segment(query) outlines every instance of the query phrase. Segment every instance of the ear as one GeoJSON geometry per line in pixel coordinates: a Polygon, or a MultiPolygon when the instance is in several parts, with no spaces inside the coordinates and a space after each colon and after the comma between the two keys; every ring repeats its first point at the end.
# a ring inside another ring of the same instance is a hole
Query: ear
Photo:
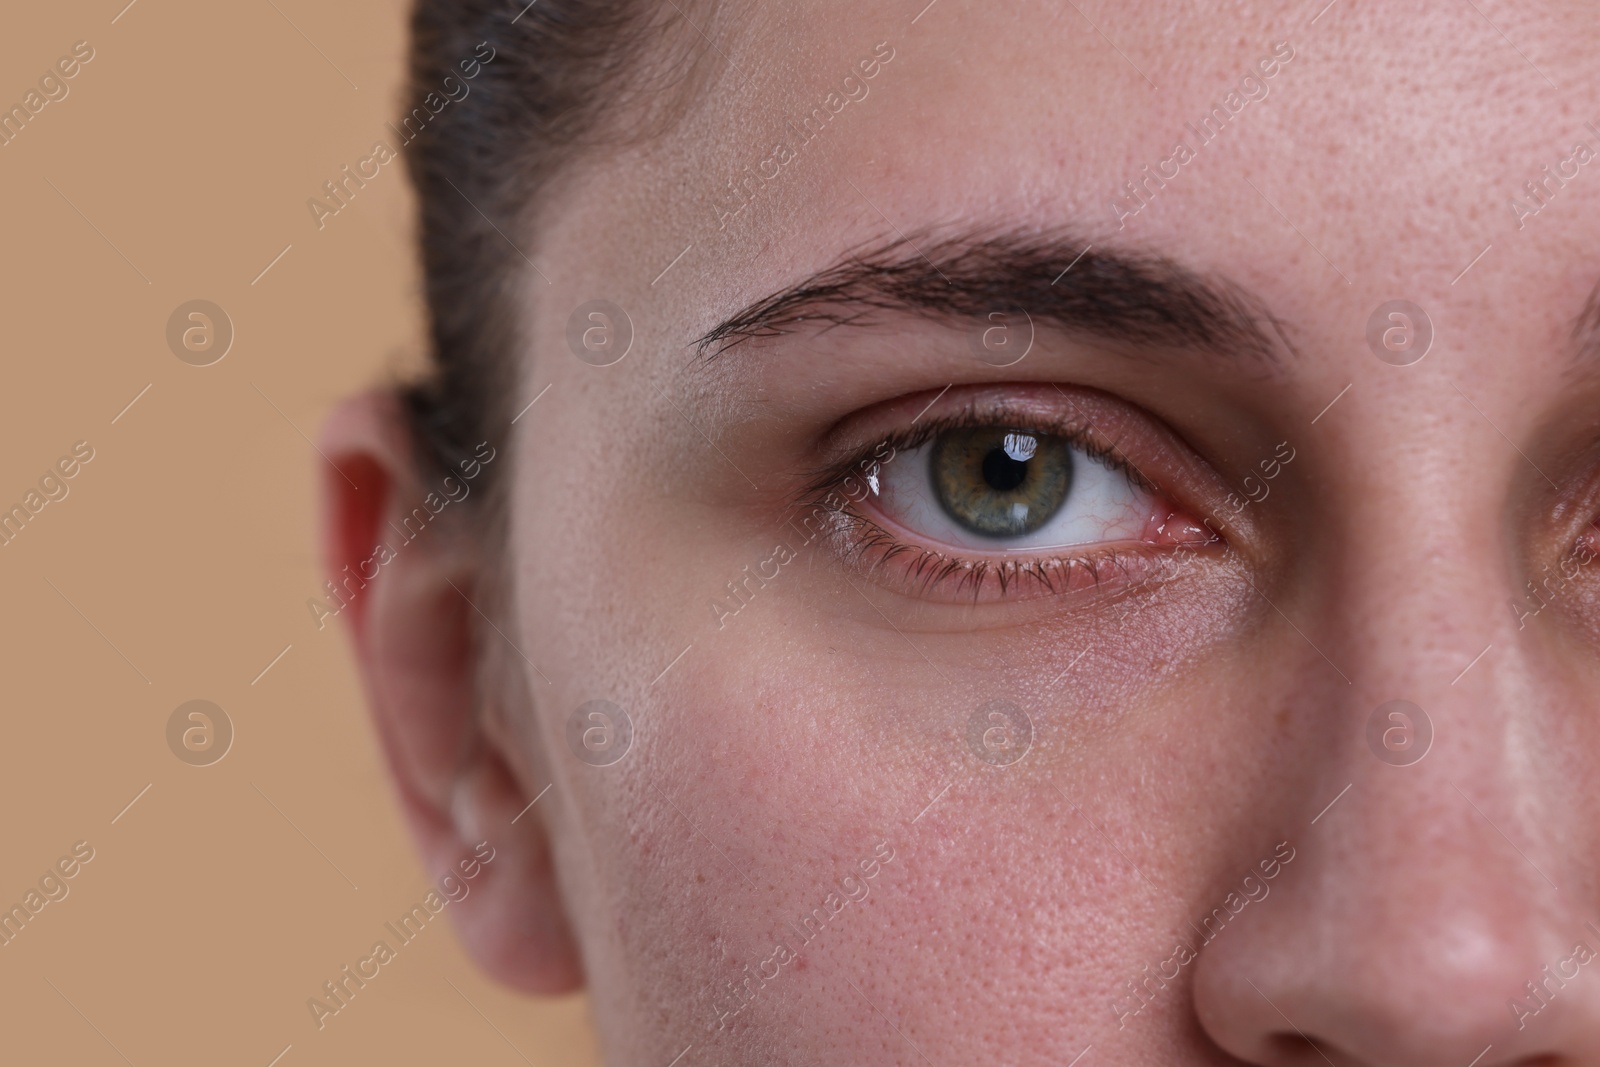
{"type": "Polygon", "coordinates": [[[470,503],[444,502],[444,490],[419,478],[410,437],[397,396],[374,391],[347,400],[331,416],[322,434],[322,543],[326,566],[344,607],[330,598],[329,607],[349,622],[360,676],[404,814],[431,878],[462,872],[458,864],[474,852],[492,857],[469,882],[469,894],[448,907],[466,949],[493,977],[525,991],[550,994],[570,991],[582,985],[581,963],[558,892],[545,827],[512,767],[530,763],[505,750],[507,742],[486,727],[488,701],[473,633],[480,618],[472,602],[481,563],[472,548],[470,503]]]}

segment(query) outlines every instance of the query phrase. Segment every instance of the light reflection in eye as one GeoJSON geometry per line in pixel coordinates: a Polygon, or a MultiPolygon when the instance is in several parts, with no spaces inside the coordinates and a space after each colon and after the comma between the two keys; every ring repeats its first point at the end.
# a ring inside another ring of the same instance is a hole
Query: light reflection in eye
{"type": "Polygon", "coordinates": [[[1025,462],[1033,458],[1037,451],[1038,445],[1037,438],[1030,434],[1009,432],[1005,435],[1004,450],[1008,457],[1017,462],[1025,462]]]}

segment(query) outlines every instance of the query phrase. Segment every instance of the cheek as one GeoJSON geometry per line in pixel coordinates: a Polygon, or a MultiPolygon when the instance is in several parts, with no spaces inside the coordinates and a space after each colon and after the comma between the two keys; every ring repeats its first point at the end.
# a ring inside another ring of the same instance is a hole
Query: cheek
{"type": "Polygon", "coordinates": [[[881,1041],[882,1020],[850,987],[851,981],[930,1043],[980,1057],[1022,1030],[1030,1044],[1069,1061],[1066,1033],[1103,1023],[1130,959],[1161,959],[1172,951],[1139,931],[1182,927],[1184,903],[1157,901],[1094,825],[1121,841],[1183,841],[1163,884],[1205,882],[1199,866],[1216,832],[1196,797],[1220,795],[1209,771],[1172,775],[1170,768],[1236,759],[1237,739],[1262,732],[1217,725],[1217,709],[1251,706],[1228,686],[1252,672],[1222,661],[1180,691],[1163,685],[1163,666],[1189,660],[1217,635],[1178,601],[1123,620],[1118,650],[1083,660],[1070,682],[1059,679],[1080,633],[1025,646],[993,636],[982,664],[936,655],[954,683],[937,680],[900,638],[842,618],[821,629],[815,648],[788,629],[806,597],[773,585],[739,620],[715,640],[700,641],[636,703],[634,750],[612,769],[558,767],[574,791],[595,880],[569,896],[607,902],[582,918],[586,939],[604,962],[592,985],[600,1018],[625,1018],[642,1031],[658,1009],[688,1023],[682,1036],[729,1062],[759,1062],[762,1041],[774,1033],[808,1032],[807,1053],[858,1063],[881,1041]],[[1034,708],[1036,748],[1015,765],[996,767],[973,754],[967,704],[1000,683],[1034,708]],[[848,902],[837,886],[884,842],[892,851],[863,902],[848,902]],[[1209,742],[1196,747],[1186,726],[1210,719],[1209,742]],[[774,972],[770,960],[778,943],[797,954],[774,972]]]}

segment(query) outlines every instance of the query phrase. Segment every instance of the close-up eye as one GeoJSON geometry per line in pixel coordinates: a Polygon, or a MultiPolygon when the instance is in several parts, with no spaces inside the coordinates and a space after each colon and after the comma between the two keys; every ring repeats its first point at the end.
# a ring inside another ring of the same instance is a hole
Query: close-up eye
{"type": "Polygon", "coordinates": [[[882,468],[880,506],[887,517],[939,544],[992,552],[1014,552],[1140,539],[1161,504],[1130,477],[1062,436],[1004,425],[946,429],[882,468]]]}
{"type": "MultiPolygon", "coordinates": [[[[1063,424],[1063,412],[1035,399],[1015,410],[987,405],[930,420],[913,432],[891,436],[870,456],[851,465],[849,474],[832,482],[849,501],[840,527],[844,551],[870,574],[927,597],[943,591],[988,600],[1066,591],[1088,585],[1105,588],[1110,580],[1131,581],[1174,549],[1199,547],[1216,540],[1212,530],[1146,478],[1144,472],[1079,414],[1063,424]]],[[[1148,447],[1158,464],[1168,448],[1148,447]]],[[[1131,426],[1139,420],[1129,414],[1115,417],[1131,426]]],[[[1151,439],[1157,436],[1143,429],[1128,433],[1151,439]]]]}

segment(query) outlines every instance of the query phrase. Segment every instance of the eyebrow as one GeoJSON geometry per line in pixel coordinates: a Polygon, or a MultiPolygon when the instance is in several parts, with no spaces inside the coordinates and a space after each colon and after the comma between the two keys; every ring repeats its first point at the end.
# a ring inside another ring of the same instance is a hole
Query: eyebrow
{"type": "Polygon", "coordinates": [[[870,326],[881,312],[910,312],[933,318],[980,321],[991,312],[1019,310],[1064,332],[1145,346],[1205,352],[1233,364],[1256,363],[1271,369],[1295,351],[1282,322],[1244,288],[1225,279],[1207,278],[1171,258],[1146,252],[1099,248],[1066,234],[969,233],[918,242],[907,236],[854,249],[830,267],[743,307],[691,343],[703,357],[713,358],[754,338],[779,336],[819,322],[840,326],[870,326]]]}

